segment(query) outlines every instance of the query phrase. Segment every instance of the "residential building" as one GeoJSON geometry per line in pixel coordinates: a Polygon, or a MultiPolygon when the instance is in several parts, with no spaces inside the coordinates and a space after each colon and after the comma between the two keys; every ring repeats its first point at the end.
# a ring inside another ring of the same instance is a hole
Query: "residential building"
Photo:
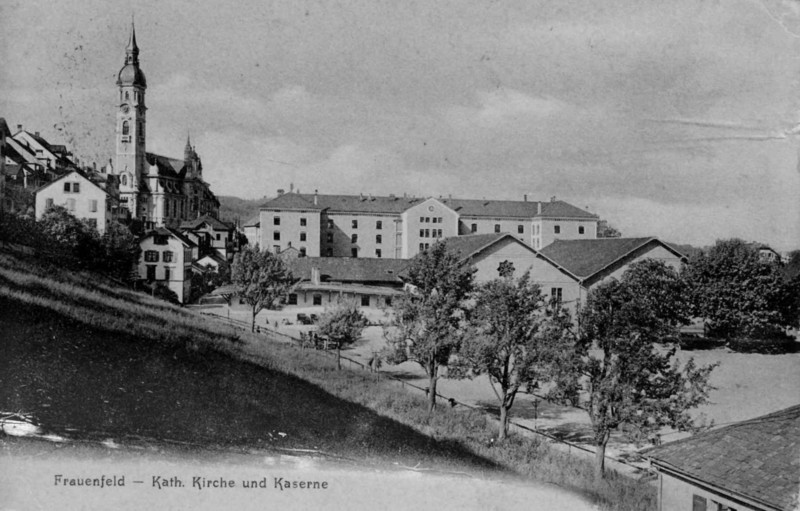
{"type": "Polygon", "coordinates": [[[37,189],[35,196],[35,216],[38,221],[50,206],[63,206],[74,216],[85,221],[95,227],[102,235],[110,222],[120,220],[121,213],[118,200],[118,183],[115,176],[110,176],[104,181],[96,181],[77,171],[72,171],[37,189]]]}
{"type": "Polygon", "coordinates": [[[186,303],[190,298],[193,254],[193,249],[197,247],[193,242],[176,230],[164,227],[160,227],[144,235],[140,240],[140,246],[142,253],[138,267],[139,277],[154,286],[164,286],[175,292],[180,303],[186,303]]]}
{"type": "Polygon", "coordinates": [[[236,232],[234,226],[208,215],[205,215],[193,220],[186,220],[180,224],[179,230],[200,247],[200,256],[211,253],[217,253],[224,261],[231,262],[234,254],[238,250],[236,232]]]}
{"type": "Polygon", "coordinates": [[[0,117],[0,215],[7,211],[9,206],[5,192],[6,172],[5,168],[6,152],[6,140],[11,138],[11,133],[4,118],[0,117]]]}
{"type": "Polygon", "coordinates": [[[644,453],[658,473],[658,511],[738,511],[751,510],[774,511],[794,511],[798,509],[798,491],[800,487],[800,404],[777,412],[705,432],[650,449],[644,453]]]}
{"type": "Polygon", "coordinates": [[[158,226],[177,227],[183,221],[207,215],[218,217],[219,202],[203,178],[203,169],[201,160],[188,136],[183,158],[173,158],[146,152],[146,108],[145,97],[147,85],[145,76],[139,65],[139,49],[136,41],[135,30],[132,26],[124,64],[118,75],[119,101],[116,116],[116,162],[112,171],[120,178],[120,203],[130,211],[131,217],[142,221],[146,229],[158,226]]]}
{"type": "Polygon", "coordinates": [[[249,246],[253,246],[260,245],[262,241],[261,239],[260,226],[260,213],[259,213],[244,223],[242,227],[243,233],[247,240],[249,246]]]}
{"type": "Polygon", "coordinates": [[[439,240],[467,234],[508,233],[537,250],[557,239],[592,239],[596,237],[597,216],[554,198],[549,202],[521,201],[472,200],[467,199],[358,195],[335,195],[284,193],[279,191],[278,196],[264,204],[259,210],[260,248],[278,252],[290,247],[297,247],[302,254],[312,257],[343,257],[409,259],[439,240]]]}

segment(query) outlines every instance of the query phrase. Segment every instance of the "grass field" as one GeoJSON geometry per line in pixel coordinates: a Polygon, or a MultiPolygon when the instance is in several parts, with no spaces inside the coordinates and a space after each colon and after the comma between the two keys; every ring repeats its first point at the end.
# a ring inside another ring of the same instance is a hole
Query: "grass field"
{"type": "Polygon", "coordinates": [[[425,411],[423,396],[412,396],[379,376],[364,372],[336,371],[332,360],[311,350],[303,351],[260,336],[254,336],[120,288],[89,273],[66,273],[55,267],[31,263],[0,252],[0,303],[6,355],[0,361],[0,409],[32,413],[47,428],[62,435],[121,439],[139,436],[242,449],[310,449],[375,465],[408,466],[491,475],[503,474],[556,484],[579,493],[609,509],[653,509],[655,493],[649,485],[612,474],[606,481],[595,482],[590,462],[573,458],[540,441],[515,437],[502,446],[487,442],[496,431],[483,414],[467,410],[445,409],[430,417],[425,411]]]}

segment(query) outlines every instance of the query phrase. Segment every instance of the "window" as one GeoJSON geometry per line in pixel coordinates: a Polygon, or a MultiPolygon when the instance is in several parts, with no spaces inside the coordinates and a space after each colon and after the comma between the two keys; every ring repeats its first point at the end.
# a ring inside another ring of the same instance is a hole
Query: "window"
{"type": "Polygon", "coordinates": [[[437,233],[437,237],[441,238],[443,237],[443,233],[442,229],[438,229],[437,233]]]}
{"type": "Polygon", "coordinates": [[[385,304],[387,307],[391,307],[392,302],[391,297],[386,297],[385,300],[385,304]]]}
{"type": "Polygon", "coordinates": [[[560,234],[560,225],[555,225],[554,228],[554,233],[556,234],[560,234]]]}
{"type": "Polygon", "coordinates": [[[278,241],[281,239],[279,231],[274,231],[273,234],[273,239],[274,241],[278,241]]]}
{"type": "Polygon", "coordinates": [[[356,258],[358,257],[358,248],[355,248],[355,247],[351,249],[351,257],[356,258]]]}
{"type": "Polygon", "coordinates": [[[353,219],[351,223],[352,223],[352,228],[354,229],[358,228],[358,223],[357,219],[353,219]]]}
{"type": "Polygon", "coordinates": [[[376,234],[376,244],[381,244],[382,242],[382,235],[378,234],[377,236],[376,234]]]}
{"type": "Polygon", "coordinates": [[[443,223],[443,219],[442,217],[438,217],[438,223],[441,223],[439,224],[443,223]]]}
{"type": "Polygon", "coordinates": [[[171,270],[169,267],[165,267],[165,272],[164,279],[168,281],[170,280],[171,274],[171,270]]]}
{"type": "Polygon", "coordinates": [[[71,199],[67,199],[67,209],[70,211],[75,211],[75,199],[69,198],[71,199]]]}
{"type": "Polygon", "coordinates": [[[307,224],[307,219],[305,218],[300,218],[300,226],[305,227],[307,224]]]}
{"type": "Polygon", "coordinates": [[[494,232],[496,233],[500,233],[500,224],[495,224],[494,227],[494,232]]]}
{"type": "Polygon", "coordinates": [[[420,223],[424,223],[425,221],[425,217],[420,217],[420,223]]]}
{"type": "Polygon", "coordinates": [[[122,135],[129,135],[130,127],[130,125],[128,121],[124,121],[122,125],[122,135]]]}
{"type": "Polygon", "coordinates": [[[561,288],[551,288],[551,294],[550,292],[551,300],[552,300],[557,303],[561,303],[562,302],[563,294],[563,289],[561,288]]]}
{"type": "Polygon", "coordinates": [[[64,185],[64,192],[70,192],[71,190],[71,183],[65,182],[64,185]]]}
{"type": "Polygon", "coordinates": [[[216,241],[220,241],[221,240],[221,236],[218,232],[216,235],[216,241]]]}
{"type": "Polygon", "coordinates": [[[329,247],[329,248],[326,249],[326,256],[328,257],[332,257],[333,255],[333,249],[329,247]]]}
{"type": "Polygon", "coordinates": [[[432,219],[432,223],[437,223],[438,221],[437,217],[433,217],[432,219]]]}
{"type": "Polygon", "coordinates": [[[80,184],[78,183],[73,183],[72,190],[75,193],[79,193],[80,191],[80,184]]]}
{"type": "Polygon", "coordinates": [[[300,257],[305,257],[306,255],[306,248],[304,247],[300,247],[299,252],[300,253],[300,257]]]}
{"type": "Polygon", "coordinates": [[[125,174],[124,173],[121,177],[121,184],[125,186],[127,186],[127,175],[125,174]]]}
{"type": "Polygon", "coordinates": [[[351,237],[351,243],[357,243],[358,241],[358,235],[356,234],[352,234],[351,237]]]}
{"type": "Polygon", "coordinates": [[[382,251],[381,249],[377,249],[375,250],[376,258],[382,258],[382,251]]]}
{"type": "Polygon", "coordinates": [[[578,233],[580,234],[584,234],[585,232],[585,227],[583,226],[579,226],[578,229],[578,233]]]}
{"type": "Polygon", "coordinates": [[[377,222],[376,220],[376,228],[377,230],[381,230],[382,228],[382,221],[378,220],[377,222]]]}
{"type": "Polygon", "coordinates": [[[290,293],[288,297],[288,304],[291,305],[297,305],[297,294],[293,293],[290,293]]]}
{"type": "Polygon", "coordinates": [[[159,245],[166,245],[168,241],[167,236],[161,235],[154,235],[154,244],[159,245]]]}
{"type": "Polygon", "coordinates": [[[419,233],[419,237],[421,238],[424,237],[425,233],[425,230],[424,229],[420,229],[419,233]]]}
{"type": "Polygon", "coordinates": [[[322,305],[322,295],[318,294],[314,294],[313,297],[313,305],[322,305]]]}
{"type": "Polygon", "coordinates": [[[419,246],[419,251],[422,252],[423,252],[425,248],[425,244],[424,243],[420,243],[419,246]]]}
{"type": "Polygon", "coordinates": [[[370,299],[369,295],[361,295],[361,306],[368,307],[369,307],[370,303],[370,299]]]}
{"type": "Polygon", "coordinates": [[[275,216],[274,218],[273,216],[273,225],[280,225],[280,218],[279,216],[275,216]]]}
{"type": "Polygon", "coordinates": [[[327,228],[329,229],[333,229],[334,227],[334,222],[332,219],[328,219],[327,222],[327,228]]]}
{"type": "Polygon", "coordinates": [[[430,237],[430,231],[429,229],[425,229],[425,238],[430,237]]]}
{"type": "Polygon", "coordinates": [[[331,242],[333,242],[333,233],[329,232],[327,233],[326,234],[326,241],[330,243],[331,242]]]}
{"type": "Polygon", "coordinates": [[[49,209],[50,208],[54,205],[54,200],[51,198],[47,198],[46,201],[45,209],[49,209]]]}
{"type": "Polygon", "coordinates": [[[275,254],[279,254],[281,250],[281,249],[280,245],[273,245],[273,253],[275,254]]]}
{"type": "Polygon", "coordinates": [[[540,234],[540,226],[538,223],[535,227],[535,234],[538,235],[540,234]]]}
{"type": "Polygon", "coordinates": [[[301,232],[299,236],[300,237],[300,241],[303,242],[307,240],[307,237],[306,232],[301,232]]]}
{"type": "Polygon", "coordinates": [[[129,100],[130,99],[130,95],[129,91],[125,91],[125,100],[129,100]]]}
{"type": "Polygon", "coordinates": [[[174,253],[171,251],[164,251],[163,254],[163,261],[166,262],[172,262],[173,260],[174,253]]]}
{"type": "Polygon", "coordinates": [[[146,250],[144,253],[144,258],[145,262],[158,262],[159,258],[158,259],[159,254],[157,251],[151,250],[146,250]]]}
{"type": "Polygon", "coordinates": [[[523,234],[524,232],[524,225],[520,224],[519,226],[518,224],[518,234],[523,234]]]}
{"type": "Polygon", "coordinates": [[[474,223],[472,224],[471,225],[471,233],[476,233],[477,231],[477,225],[478,224],[474,223]]]}
{"type": "Polygon", "coordinates": [[[707,501],[704,497],[697,495],[693,495],[692,504],[692,511],[707,511],[707,501]]]}
{"type": "Polygon", "coordinates": [[[156,266],[154,265],[147,265],[146,268],[146,272],[147,276],[146,277],[148,281],[155,281],[156,279],[156,266]]]}

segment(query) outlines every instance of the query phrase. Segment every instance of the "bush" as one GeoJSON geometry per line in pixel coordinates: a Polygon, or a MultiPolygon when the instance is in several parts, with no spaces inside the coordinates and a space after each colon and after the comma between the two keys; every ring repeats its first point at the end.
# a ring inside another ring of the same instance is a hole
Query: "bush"
{"type": "Polygon", "coordinates": [[[758,339],[742,337],[736,337],[729,340],[726,346],[733,351],[740,353],[777,354],[795,353],[800,351],[800,343],[794,338],[788,335],[784,334],[775,336],[765,339],[758,339]]]}

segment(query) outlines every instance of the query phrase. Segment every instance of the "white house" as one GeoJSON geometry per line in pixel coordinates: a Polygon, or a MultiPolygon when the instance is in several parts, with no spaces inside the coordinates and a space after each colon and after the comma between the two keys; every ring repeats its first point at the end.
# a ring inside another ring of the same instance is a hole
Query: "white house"
{"type": "Polygon", "coordinates": [[[156,286],[162,285],[175,292],[180,303],[186,303],[190,297],[192,266],[192,251],[195,246],[193,242],[176,230],[162,227],[150,232],[140,239],[140,247],[142,252],[138,267],[139,277],[156,286]]]}
{"type": "Polygon", "coordinates": [[[116,179],[110,177],[103,183],[94,182],[82,174],[76,171],[72,171],[43,186],[36,192],[35,207],[35,215],[37,220],[41,219],[46,210],[52,206],[63,206],[74,216],[87,222],[97,228],[100,233],[104,233],[107,225],[112,221],[117,221],[120,217],[118,202],[118,185],[116,179]]]}

